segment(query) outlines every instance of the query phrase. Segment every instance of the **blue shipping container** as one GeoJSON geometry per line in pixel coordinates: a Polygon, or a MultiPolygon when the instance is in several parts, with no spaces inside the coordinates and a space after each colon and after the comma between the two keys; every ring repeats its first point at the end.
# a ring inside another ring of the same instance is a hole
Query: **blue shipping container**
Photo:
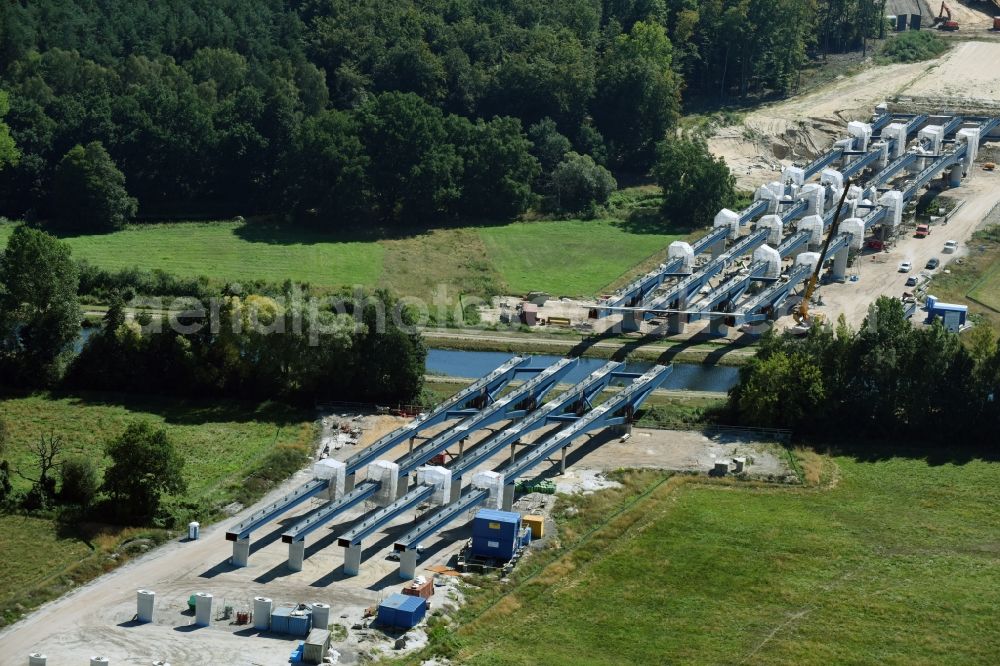
{"type": "Polygon", "coordinates": [[[290,614],[293,608],[289,607],[279,607],[272,612],[270,626],[272,632],[282,634],[289,634],[289,620],[290,614]]]}
{"type": "Polygon", "coordinates": [[[479,510],[473,521],[472,554],[504,560],[508,560],[512,557],[520,539],[521,519],[519,513],[500,511],[489,509],[479,510]]]}
{"type": "Polygon", "coordinates": [[[307,636],[311,628],[311,614],[303,612],[303,615],[290,615],[288,619],[288,634],[295,636],[307,636]]]}
{"type": "Polygon", "coordinates": [[[380,603],[377,616],[379,624],[386,626],[404,628],[408,629],[417,625],[426,614],[426,601],[420,597],[404,595],[397,593],[390,596],[380,603]]]}

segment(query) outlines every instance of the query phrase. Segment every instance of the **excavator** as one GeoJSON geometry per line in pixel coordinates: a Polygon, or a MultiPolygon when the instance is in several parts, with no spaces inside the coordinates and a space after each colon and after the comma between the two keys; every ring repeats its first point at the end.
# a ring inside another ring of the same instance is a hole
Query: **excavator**
{"type": "Polygon", "coordinates": [[[793,315],[797,325],[792,332],[805,334],[813,325],[822,323],[822,315],[810,315],[809,310],[810,301],[817,288],[825,257],[831,243],[832,239],[836,237],[844,204],[851,185],[849,177],[843,184],[843,191],[836,209],[829,233],[824,241],[820,254],[820,259],[817,263],[812,275],[807,282],[802,295],[802,299],[793,315]]]}
{"type": "Polygon", "coordinates": [[[951,10],[944,0],[943,0],[940,8],[939,15],[935,18],[933,23],[937,25],[937,29],[947,31],[955,31],[959,30],[959,25],[957,21],[953,20],[951,10]]]}

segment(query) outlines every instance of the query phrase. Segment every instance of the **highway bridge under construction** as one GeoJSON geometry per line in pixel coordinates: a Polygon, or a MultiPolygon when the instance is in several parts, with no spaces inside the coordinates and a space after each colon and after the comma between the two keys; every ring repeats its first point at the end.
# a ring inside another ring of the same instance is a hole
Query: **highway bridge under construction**
{"type": "Polygon", "coordinates": [[[866,246],[889,244],[902,234],[903,209],[940,176],[947,187],[958,187],[969,171],[983,142],[1000,134],[1000,118],[991,117],[890,113],[882,106],[869,122],[848,122],[848,137],[836,142],[832,148],[805,166],[784,168],[781,180],[757,188],[752,205],[741,211],[724,209],[716,215],[712,231],[693,243],[677,241],[669,246],[665,263],[590,307],[590,319],[619,318],[622,331],[640,331],[643,322],[664,317],[666,334],[683,333],[686,325],[706,320],[710,334],[726,335],[730,327],[776,319],[787,312],[796,288],[805,284],[818,264],[830,267],[825,278],[844,283],[849,266],[866,246]],[[838,202],[843,197],[845,203],[836,232],[822,256],[820,250],[834,222],[838,202]]]}
{"type": "Polygon", "coordinates": [[[231,564],[238,567],[248,566],[252,533],[311,499],[322,503],[285,529],[280,537],[288,547],[288,569],[301,572],[308,538],[355,507],[365,508],[363,515],[340,534],[336,542],[344,549],[344,575],[358,575],[363,556],[363,543],[408,512],[432,506],[393,547],[399,555],[401,578],[413,578],[421,544],[451,523],[470,517],[470,510],[477,508],[511,509],[517,479],[557,456],[561,471],[565,471],[567,450],[583,436],[613,427],[628,432],[636,413],[648,396],[669,376],[672,366],[658,365],[643,373],[627,372],[622,362],[608,362],[581,381],[547,401],[543,399],[579,361],[573,358],[561,359],[545,368],[528,367],[529,357],[514,357],[426,414],[384,436],[343,461],[324,459],[314,465],[312,479],[229,528],[225,536],[232,544],[231,564]],[[383,457],[400,444],[408,444],[408,452],[394,461],[383,457]],[[453,454],[446,465],[434,465],[445,451],[453,454]],[[524,436],[549,428],[530,445],[524,436]],[[423,433],[435,426],[444,426],[431,437],[423,433]],[[602,395],[613,383],[620,385],[619,390],[602,395]],[[515,385],[509,385],[519,375],[527,377],[515,385]],[[490,463],[500,455],[505,459],[498,465],[490,463]]]}

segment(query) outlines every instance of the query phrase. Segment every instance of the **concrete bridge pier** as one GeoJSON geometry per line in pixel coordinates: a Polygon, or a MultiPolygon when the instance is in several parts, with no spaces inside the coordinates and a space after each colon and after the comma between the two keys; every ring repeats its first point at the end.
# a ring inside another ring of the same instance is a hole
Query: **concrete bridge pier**
{"type": "Polygon", "coordinates": [[[231,560],[231,564],[236,567],[245,567],[248,565],[248,561],[250,546],[250,539],[248,535],[247,537],[233,541],[233,552],[231,560]]]}
{"type": "Polygon", "coordinates": [[[961,186],[963,174],[963,164],[957,164],[952,166],[948,174],[948,185],[953,188],[961,186]]]}
{"type": "Polygon", "coordinates": [[[726,324],[725,317],[711,317],[709,320],[709,325],[708,330],[710,335],[721,337],[727,337],[729,330],[729,326],[726,324]]]}
{"type": "Polygon", "coordinates": [[[412,580],[415,576],[417,560],[418,554],[416,550],[405,550],[399,553],[399,577],[406,580],[412,580]]]}
{"type": "Polygon", "coordinates": [[[513,504],[515,487],[513,483],[506,485],[503,487],[502,510],[511,512],[513,504]]]}
{"type": "Polygon", "coordinates": [[[345,547],[344,572],[346,576],[356,576],[359,574],[362,552],[362,544],[350,544],[352,545],[345,547]]]}
{"type": "Polygon", "coordinates": [[[293,571],[302,571],[304,558],[305,540],[288,543],[289,545],[288,568],[293,571]]]}
{"type": "Polygon", "coordinates": [[[640,330],[640,325],[642,321],[642,317],[641,313],[630,311],[624,313],[621,325],[623,332],[636,332],[640,330]]]}
{"type": "Polygon", "coordinates": [[[849,247],[844,247],[839,250],[835,256],[832,274],[832,278],[842,283],[845,279],[849,253],[849,247]]]}

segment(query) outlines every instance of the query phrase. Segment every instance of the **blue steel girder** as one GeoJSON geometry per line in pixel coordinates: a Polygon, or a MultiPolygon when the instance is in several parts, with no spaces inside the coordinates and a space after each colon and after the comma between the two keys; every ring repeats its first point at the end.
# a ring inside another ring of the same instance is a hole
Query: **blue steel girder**
{"type": "MultiPolygon", "coordinates": [[[[549,423],[563,421],[564,412],[575,407],[588,408],[593,398],[609,384],[612,378],[620,374],[615,372],[622,364],[618,362],[609,362],[594,372],[583,381],[547,403],[524,419],[499,432],[476,446],[474,450],[459,460],[455,465],[451,467],[453,478],[460,478],[469,471],[484,463],[509,444],[515,442],[528,433],[543,427],[549,423]]],[[[574,414],[573,419],[578,415],[574,414]]]]}
{"type": "Polygon", "coordinates": [[[307,536],[324,525],[335,517],[370,498],[379,490],[381,483],[372,481],[367,481],[360,484],[350,492],[327,504],[298,523],[282,534],[282,542],[289,543],[303,541],[307,536]]]}
{"type": "Polygon", "coordinates": [[[522,416],[531,410],[524,407],[525,403],[537,405],[545,394],[554,387],[561,378],[577,365],[578,358],[563,358],[547,367],[534,378],[513,390],[477,414],[429,440],[399,460],[399,475],[406,475],[455,443],[468,437],[475,432],[498,422],[522,416]]]}
{"type": "Polygon", "coordinates": [[[762,275],[767,269],[767,262],[760,261],[751,265],[747,274],[739,274],[731,277],[693,305],[700,311],[689,314],[689,322],[697,321],[716,307],[717,304],[736,300],[747,290],[753,281],[763,279],[762,275]]]}
{"type": "Polygon", "coordinates": [[[717,243],[726,239],[729,231],[728,227],[719,227],[714,229],[704,236],[692,243],[692,249],[695,256],[699,255],[717,243]]]}
{"type": "Polygon", "coordinates": [[[1000,117],[994,117],[986,120],[980,123],[980,142],[984,141],[1000,124],[1000,117]]]}
{"type": "MultiPolygon", "coordinates": [[[[680,272],[684,262],[680,259],[676,259],[664,263],[654,272],[641,277],[635,280],[610,299],[597,308],[599,317],[604,317],[611,313],[609,308],[631,307],[640,303],[651,293],[663,283],[667,277],[672,277],[688,274],[680,272]]],[[[691,244],[694,256],[699,255],[720,241],[724,241],[730,231],[725,226],[714,229],[691,244]]]]}
{"type": "Polygon", "coordinates": [[[394,550],[400,552],[417,549],[422,541],[438,531],[470,509],[484,502],[489,496],[489,491],[474,488],[463,495],[456,501],[440,509],[396,541],[394,545],[394,550]]]}
{"type": "Polygon", "coordinates": [[[782,205],[793,204],[788,208],[783,211],[779,210],[779,214],[784,224],[799,217],[808,210],[809,202],[803,199],[794,202],[792,201],[785,201],[781,202],[782,205]]]}
{"type": "Polygon", "coordinates": [[[226,532],[226,539],[232,541],[247,539],[254,530],[278,516],[286,512],[327,489],[329,481],[320,479],[313,479],[278,500],[255,512],[250,516],[236,525],[226,532]]]}
{"type": "Polygon", "coordinates": [[[813,234],[809,231],[801,231],[790,235],[784,239],[780,245],[776,248],[782,258],[786,257],[803,245],[807,245],[813,234]]]}
{"type": "Polygon", "coordinates": [[[873,119],[871,125],[873,133],[878,132],[894,120],[893,114],[888,113],[884,113],[873,119]]]}
{"type": "Polygon", "coordinates": [[[338,538],[338,545],[344,547],[360,544],[365,539],[406,511],[418,505],[425,500],[431,497],[434,491],[434,486],[422,485],[414,488],[391,504],[369,515],[360,523],[354,526],[338,538]]]}
{"type": "MultiPolygon", "coordinates": [[[[624,417],[618,416],[618,412],[630,406],[634,410],[671,372],[671,366],[657,366],[640,377],[630,386],[610,398],[588,414],[576,419],[570,427],[561,430],[535,447],[531,453],[505,472],[505,480],[513,479],[547,456],[548,452],[538,455],[554,442],[562,442],[560,435],[573,432],[564,445],[569,445],[576,437],[597,428],[609,425],[608,421],[621,422],[624,417]],[[534,462],[523,467],[522,462],[529,459],[534,462]]],[[[470,489],[457,501],[442,508],[395,542],[394,549],[398,552],[416,549],[423,540],[438,531],[470,509],[484,502],[489,496],[489,491],[481,489],[470,489]]]]}
{"type": "Polygon", "coordinates": [[[871,212],[863,218],[862,217],[866,230],[870,229],[876,226],[886,218],[888,213],[888,208],[882,206],[878,206],[871,212]]]}
{"type": "Polygon", "coordinates": [[[736,324],[748,321],[759,321],[767,318],[766,310],[774,307],[784,301],[794,288],[811,274],[810,266],[804,264],[794,267],[788,274],[788,280],[775,283],[752,297],[747,301],[739,306],[739,313],[735,316],[736,324]]]}
{"type": "Polygon", "coordinates": [[[651,312],[670,309],[673,304],[681,299],[685,301],[692,295],[702,288],[707,281],[719,273],[736,258],[753,251],[765,243],[771,229],[759,229],[740,241],[726,252],[704,266],[701,270],[682,280],[664,295],[658,298],[646,308],[651,312]]]}
{"type": "Polygon", "coordinates": [[[868,152],[866,155],[852,162],[848,165],[842,168],[841,172],[845,178],[847,178],[859,173],[879,158],[881,154],[881,149],[868,152]]]}
{"type": "Polygon", "coordinates": [[[529,362],[529,358],[515,356],[491,372],[455,394],[429,413],[424,419],[415,420],[381,438],[361,451],[349,457],[345,462],[348,474],[352,473],[378,458],[401,442],[417,434],[424,429],[453,417],[455,413],[461,411],[478,401],[481,405],[492,401],[497,393],[511,381],[519,368],[529,362]]]}
{"type": "Polygon", "coordinates": [[[906,125],[906,129],[907,137],[910,138],[914,135],[926,124],[929,119],[929,116],[925,114],[919,114],[910,119],[906,125]]]}
{"type": "Polygon", "coordinates": [[[843,148],[835,148],[820,156],[804,168],[804,176],[807,181],[814,175],[840,158],[843,152],[843,148]]]}
{"type": "Polygon", "coordinates": [[[761,199],[748,206],[747,208],[740,212],[739,222],[740,226],[746,224],[756,217],[764,213],[767,209],[769,205],[769,201],[765,199],[761,199]]]}
{"type": "Polygon", "coordinates": [[[630,307],[640,302],[662,284],[666,277],[676,274],[683,267],[683,261],[678,258],[663,264],[653,273],[644,276],[631,283],[615,296],[604,303],[603,316],[607,316],[609,311],[605,308],[624,307],[630,307]]]}
{"type": "Polygon", "coordinates": [[[610,397],[606,401],[565,428],[535,445],[529,453],[503,470],[504,480],[508,485],[554,452],[569,445],[578,437],[593,430],[624,423],[632,418],[637,409],[653,390],[662,384],[672,371],[672,366],[662,366],[658,365],[646,372],[638,379],[618,393],[610,397]]]}
{"type": "Polygon", "coordinates": [[[898,173],[910,165],[917,160],[919,156],[913,152],[907,152],[902,155],[891,162],[868,182],[868,185],[876,188],[886,183],[890,180],[898,173]]]}
{"type": "MultiPolygon", "coordinates": [[[[746,321],[758,321],[766,318],[766,315],[754,316],[759,311],[775,307],[782,302],[795,287],[809,276],[812,272],[807,265],[800,265],[792,268],[787,274],[788,280],[778,282],[757,294],[738,306],[737,322],[746,321]]],[[[840,234],[832,240],[826,253],[821,259],[821,264],[834,257],[839,251],[848,246],[850,239],[850,234],[840,234]]]]}
{"type": "Polygon", "coordinates": [[[943,136],[946,136],[955,132],[959,129],[964,120],[963,116],[952,116],[943,126],[943,136]]]}
{"type": "Polygon", "coordinates": [[[909,184],[903,192],[904,200],[909,201],[916,193],[919,189],[928,183],[942,171],[947,168],[962,161],[968,149],[967,144],[963,144],[950,153],[940,156],[918,174],[915,178],[913,182],[909,184]]]}

